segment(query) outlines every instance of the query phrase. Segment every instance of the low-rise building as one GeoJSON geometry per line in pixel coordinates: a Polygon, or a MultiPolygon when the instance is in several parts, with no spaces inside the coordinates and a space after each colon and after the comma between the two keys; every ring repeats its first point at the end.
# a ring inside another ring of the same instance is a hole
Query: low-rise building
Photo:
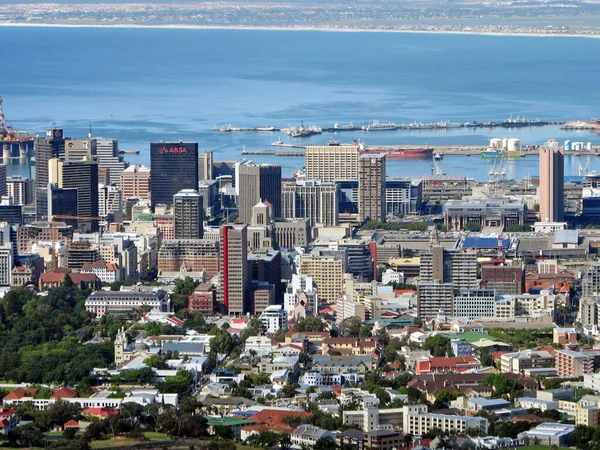
{"type": "Polygon", "coordinates": [[[287,332],[287,313],[281,305],[270,305],[264,309],[259,319],[265,331],[272,334],[277,333],[281,329],[287,332]]]}
{"type": "Polygon", "coordinates": [[[86,310],[95,314],[97,319],[108,313],[128,313],[134,311],[140,310],[145,307],[151,309],[157,308],[160,311],[166,312],[170,311],[170,300],[169,295],[164,291],[158,290],[154,292],[113,291],[102,291],[94,292],[86,299],[85,304],[86,310]]]}
{"type": "Polygon", "coordinates": [[[521,373],[527,369],[534,369],[554,367],[555,361],[555,356],[546,351],[523,350],[525,351],[506,353],[501,356],[501,371],[505,373],[521,373]]]}
{"type": "Polygon", "coordinates": [[[583,353],[570,350],[557,350],[556,355],[555,366],[557,370],[557,375],[560,377],[578,377],[586,374],[590,374],[594,372],[594,359],[591,357],[583,353]]]}
{"type": "Polygon", "coordinates": [[[391,430],[382,429],[366,432],[363,435],[363,448],[374,450],[393,450],[399,448],[403,445],[401,434],[401,432],[396,430],[391,430]]]}
{"type": "Polygon", "coordinates": [[[522,397],[517,399],[517,403],[519,407],[526,409],[530,409],[534,408],[543,411],[558,409],[559,405],[557,401],[544,400],[544,399],[528,397],[522,397]]]}
{"type": "Polygon", "coordinates": [[[464,433],[468,429],[478,429],[487,434],[488,423],[485,418],[428,413],[426,405],[406,405],[402,408],[403,412],[403,424],[402,428],[405,433],[415,435],[422,435],[435,428],[446,432],[459,433],[464,433]]]}
{"type": "Polygon", "coordinates": [[[476,370],[482,368],[481,363],[478,359],[471,356],[466,356],[462,357],[433,357],[416,361],[415,368],[415,372],[419,375],[452,372],[464,372],[470,370],[476,370]]]}
{"type": "Polygon", "coordinates": [[[292,433],[290,437],[293,445],[300,447],[304,445],[309,447],[313,447],[319,439],[325,438],[329,438],[335,441],[335,435],[329,431],[308,424],[304,424],[297,427],[292,433]]]}
{"type": "Polygon", "coordinates": [[[538,442],[542,445],[557,446],[568,446],[570,442],[569,437],[571,433],[575,430],[575,426],[570,424],[552,423],[545,422],[528,431],[523,432],[518,435],[518,438],[523,441],[527,438],[532,442],[538,442]]]}

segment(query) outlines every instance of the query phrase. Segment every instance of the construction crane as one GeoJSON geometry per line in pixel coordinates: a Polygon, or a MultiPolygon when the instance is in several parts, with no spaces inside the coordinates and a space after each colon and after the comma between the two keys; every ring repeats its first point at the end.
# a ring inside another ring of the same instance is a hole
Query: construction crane
{"type": "Polygon", "coordinates": [[[54,216],[50,216],[54,219],[63,219],[84,220],[103,220],[103,218],[102,217],[92,216],[84,216],[64,215],[52,215],[54,216]]]}

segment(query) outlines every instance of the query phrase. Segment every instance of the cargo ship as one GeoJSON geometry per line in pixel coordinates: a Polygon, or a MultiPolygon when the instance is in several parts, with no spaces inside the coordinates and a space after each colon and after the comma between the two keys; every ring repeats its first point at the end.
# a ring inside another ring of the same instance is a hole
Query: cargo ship
{"type": "Polygon", "coordinates": [[[364,131],[391,131],[398,130],[400,127],[394,123],[390,122],[384,123],[377,121],[379,120],[375,120],[371,123],[363,126],[362,129],[364,131]]]}
{"type": "Polygon", "coordinates": [[[407,159],[431,159],[433,154],[433,148],[427,147],[417,147],[413,148],[405,147],[370,147],[360,151],[362,155],[375,154],[385,154],[387,158],[394,159],[406,158],[407,159]]]}

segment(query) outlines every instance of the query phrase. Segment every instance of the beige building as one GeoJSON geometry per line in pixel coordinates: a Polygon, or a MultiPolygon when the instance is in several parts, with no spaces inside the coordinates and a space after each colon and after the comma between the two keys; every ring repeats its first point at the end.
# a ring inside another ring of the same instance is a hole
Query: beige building
{"type": "Polygon", "coordinates": [[[354,180],[358,179],[360,150],[358,146],[307,146],[305,156],[305,165],[306,179],[313,180],[319,180],[323,182],[332,182],[335,180],[340,180],[349,179],[354,180]]]}
{"type": "Polygon", "coordinates": [[[539,174],[540,172],[539,190],[540,218],[542,222],[562,222],[564,219],[564,150],[558,146],[555,141],[541,147],[539,151],[539,174]]]}
{"type": "Polygon", "coordinates": [[[337,226],[339,222],[338,204],[339,190],[338,186],[334,183],[324,183],[312,180],[304,180],[290,183],[284,183],[281,187],[281,216],[286,219],[308,219],[311,227],[318,225],[328,227],[337,226]]]}
{"type": "Polygon", "coordinates": [[[376,407],[368,407],[358,411],[343,411],[343,424],[350,427],[357,427],[366,432],[378,430],[384,428],[393,428],[400,429],[402,425],[403,408],[380,409],[376,407]]]}
{"type": "Polygon", "coordinates": [[[486,418],[427,413],[427,405],[407,405],[402,408],[403,412],[403,433],[422,436],[434,428],[439,429],[445,432],[455,433],[464,433],[468,429],[479,429],[483,432],[487,432],[488,424],[486,418]]]}
{"type": "Polygon", "coordinates": [[[301,258],[301,274],[312,277],[318,293],[319,299],[329,303],[335,303],[340,297],[344,290],[344,271],[343,267],[344,263],[341,259],[327,256],[323,256],[312,254],[304,254],[301,258]]]}
{"type": "Polygon", "coordinates": [[[338,325],[345,319],[352,317],[358,317],[361,321],[365,321],[366,317],[365,304],[357,302],[353,302],[346,294],[337,300],[336,305],[336,322],[338,325]]]}
{"type": "Polygon", "coordinates": [[[129,167],[121,172],[121,180],[122,198],[124,199],[138,197],[141,199],[149,199],[151,170],[143,165],[136,164],[129,167]]]}

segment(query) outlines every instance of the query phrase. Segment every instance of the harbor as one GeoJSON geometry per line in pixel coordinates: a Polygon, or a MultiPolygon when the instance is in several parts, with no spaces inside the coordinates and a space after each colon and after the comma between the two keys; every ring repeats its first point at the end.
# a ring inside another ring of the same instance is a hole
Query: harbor
{"type": "Polygon", "coordinates": [[[543,120],[537,119],[533,120],[518,116],[514,118],[510,117],[502,121],[487,121],[457,122],[441,121],[429,123],[416,122],[397,124],[393,122],[384,122],[376,120],[357,126],[352,122],[345,124],[336,123],[332,126],[323,126],[315,125],[305,126],[303,121],[297,126],[280,127],[276,126],[248,127],[238,127],[230,124],[226,126],[214,126],[212,130],[216,132],[271,132],[284,133],[292,137],[308,137],[313,135],[325,133],[354,132],[360,131],[369,132],[407,130],[443,130],[461,128],[504,128],[508,129],[530,127],[540,127],[552,125],[559,126],[563,129],[581,130],[600,129],[600,124],[595,118],[588,121],[575,121],[543,120]]]}

